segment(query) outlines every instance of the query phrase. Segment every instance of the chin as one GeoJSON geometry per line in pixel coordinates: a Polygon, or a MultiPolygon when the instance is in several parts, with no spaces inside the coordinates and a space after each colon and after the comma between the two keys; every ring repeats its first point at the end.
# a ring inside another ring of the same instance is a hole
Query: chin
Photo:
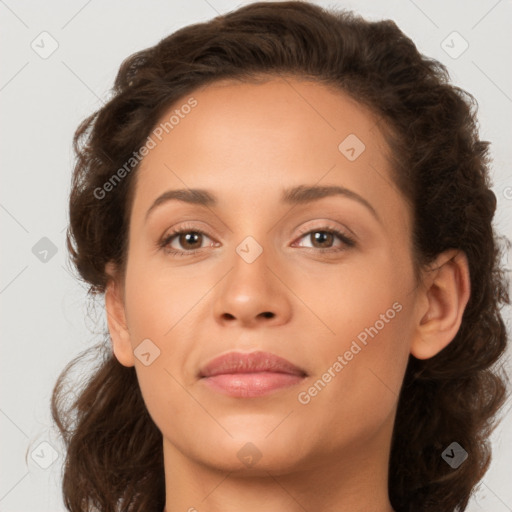
{"type": "Polygon", "coordinates": [[[276,432],[269,434],[269,428],[253,428],[249,430],[238,429],[237,431],[231,430],[232,438],[227,435],[219,439],[212,440],[206,443],[210,448],[207,453],[198,450],[197,444],[194,445],[194,458],[200,459],[203,463],[219,470],[242,475],[255,476],[259,475],[263,476],[283,474],[289,473],[304,465],[304,448],[303,443],[299,443],[302,451],[297,450],[298,439],[284,430],[277,437],[276,432]],[[210,450],[212,446],[216,446],[214,450],[210,450]]]}

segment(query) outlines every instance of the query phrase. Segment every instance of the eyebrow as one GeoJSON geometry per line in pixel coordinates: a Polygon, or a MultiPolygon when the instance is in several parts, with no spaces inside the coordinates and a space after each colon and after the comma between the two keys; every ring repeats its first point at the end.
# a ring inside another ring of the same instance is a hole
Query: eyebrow
{"type": "MultiPolygon", "coordinates": [[[[368,201],[358,194],[351,190],[340,186],[311,186],[302,185],[295,187],[283,190],[281,201],[287,204],[297,205],[310,202],[332,196],[342,196],[356,201],[366,207],[379,222],[381,222],[379,216],[374,208],[368,201]]],[[[166,191],[155,200],[146,213],[146,220],[152,212],[159,206],[170,201],[175,200],[207,207],[212,207],[218,205],[218,200],[215,195],[208,191],[203,189],[178,189],[166,191]]]]}

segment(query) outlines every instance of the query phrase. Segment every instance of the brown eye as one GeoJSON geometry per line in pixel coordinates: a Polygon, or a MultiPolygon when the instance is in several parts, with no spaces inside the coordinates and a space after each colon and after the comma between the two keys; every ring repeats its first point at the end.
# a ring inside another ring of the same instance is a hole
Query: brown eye
{"type": "Polygon", "coordinates": [[[334,241],[334,237],[331,232],[323,231],[315,231],[310,234],[310,238],[313,242],[313,246],[319,248],[328,248],[332,245],[334,241]]]}
{"type": "Polygon", "coordinates": [[[178,234],[178,239],[179,243],[183,248],[187,249],[196,249],[201,247],[202,238],[202,234],[197,232],[187,232],[178,234]]]}
{"type": "Polygon", "coordinates": [[[301,234],[299,240],[304,239],[309,239],[311,246],[303,246],[306,248],[310,248],[317,249],[321,252],[335,252],[346,248],[356,246],[355,241],[350,237],[335,229],[324,227],[326,228],[313,229],[301,234]],[[336,248],[334,245],[336,238],[342,242],[336,248]]]}
{"type": "Polygon", "coordinates": [[[192,254],[202,249],[204,240],[205,238],[210,240],[209,246],[213,246],[214,244],[206,234],[199,230],[184,229],[180,230],[177,230],[167,235],[159,244],[161,248],[170,253],[176,255],[183,255],[192,254]]]}

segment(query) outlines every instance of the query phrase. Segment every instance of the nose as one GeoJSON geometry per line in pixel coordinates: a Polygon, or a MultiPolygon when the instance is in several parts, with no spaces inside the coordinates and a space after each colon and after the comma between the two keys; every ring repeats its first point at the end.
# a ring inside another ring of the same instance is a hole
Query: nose
{"type": "Polygon", "coordinates": [[[263,251],[257,259],[249,263],[237,254],[235,254],[232,267],[216,291],[214,311],[216,321],[226,326],[238,326],[249,327],[281,325],[289,321],[291,314],[290,292],[284,283],[286,279],[275,262],[271,262],[267,251],[263,251]]]}

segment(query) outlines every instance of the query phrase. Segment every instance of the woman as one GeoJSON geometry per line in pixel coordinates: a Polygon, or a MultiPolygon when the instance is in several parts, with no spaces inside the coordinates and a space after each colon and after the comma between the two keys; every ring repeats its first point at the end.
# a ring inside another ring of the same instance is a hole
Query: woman
{"type": "Polygon", "coordinates": [[[450,84],[444,66],[423,56],[392,21],[369,22],[351,13],[329,11],[305,2],[265,2],[248,5],[207,22],[183,28],[155,45],[128,58],[119,69],[112,99],[79,127],[75,135],[77,158],[71,195],[68,246],[75,266],[94,294],[104,294],[109,332],[104,343],[94,347],[104,358],[72,402],[66,402],[68,366],[55,384],[52,412],[68,446],[62,491],[68,510],[135,511],[371,510],[377,512],[463,510],[490,462],[489,436],[506,395],[505,379],[493,369],[506,347],[506,331],[498,308],[509,300],[492,221],[497,202],[489,184],[488,142],[479,141],[473,97],[450,84]]]}

